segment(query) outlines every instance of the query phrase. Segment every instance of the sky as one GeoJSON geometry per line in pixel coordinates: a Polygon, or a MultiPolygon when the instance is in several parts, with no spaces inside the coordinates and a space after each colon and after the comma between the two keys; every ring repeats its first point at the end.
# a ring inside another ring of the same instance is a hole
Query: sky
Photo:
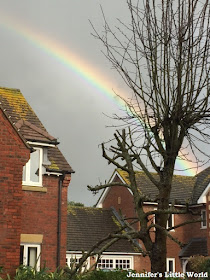
{"type": "Polygon", "coordinates": [[[57,138],[60,142],[59,148],[75,171],[69,188],[68,199],[72,201],[81,202],[88,206],[94,205],[100,195],[94,195],[87,190],[87,185],[96,185],[109,179],[114,171],[114,167],[110,165],[102,158],[100,144],[111,139],[114,131],[113,120],[109,117],[116,113],[121,114],[122,104],[114,95],[114,91],[123,96],[126,96],[126,88],[118,75],[113,69],[102,53],[103,47],[91,34],[93,31],[89,19],[99,32],[103,32],[103,22],[100,5],[101,5],[108,21],[111,25],[115,25],[117,16],[125,22],[128,18],[128,10],[125,0],[58,0],[38,0],[34,1],[22,0],[15,1],[11,0],[4,1],[0,0],[1,9],[0,14],[0,86],[14,88],[19,88],[50,134],[57,138]]]}

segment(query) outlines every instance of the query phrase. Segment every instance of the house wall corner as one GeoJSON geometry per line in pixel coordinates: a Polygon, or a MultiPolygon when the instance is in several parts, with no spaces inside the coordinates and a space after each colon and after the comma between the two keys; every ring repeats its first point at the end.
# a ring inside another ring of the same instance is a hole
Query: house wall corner
{"type": "Polygon", "coordinates": [[[207,244],[208,252],[208,256],[210,256],[210,190],[207,195],[207,197],[206,201],[207,201],[206,205],[206,209],[207,225],[207,244]]]}
{"type": "Polygon", "coordinates": [[[22,188],[22,173],[23,167],[29,159],[30,151],[26,146],[4,113],[0,109],[0,180],[1,184],[0,201],[0,264],[4,269],[4,271],[12,276],[15,274],[15,271],[19,265],[20,255],[20,245],[21,223],[22,188]]]}

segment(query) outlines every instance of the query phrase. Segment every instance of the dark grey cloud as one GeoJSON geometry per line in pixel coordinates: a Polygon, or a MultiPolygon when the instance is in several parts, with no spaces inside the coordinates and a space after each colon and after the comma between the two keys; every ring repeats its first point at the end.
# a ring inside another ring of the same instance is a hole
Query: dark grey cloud
{"type": "Polygon", "coordinates": [[[48,130],[52,135],[59,138],[61,150],[76,172],[72,177],[72,181],[69,190],[69,200],[81,201],[88,205],[94,204],[97,198],[87,191],[87,184],[94,185],[109,178],[113,170],[101,156],[101,151],[98,145],[102,142],[112,137],[113,129],[105,128],[113,122],[103,114],[111,115],[119,110],[118,106],[109,100],[97,86],[93,86],[67,66],[63,65],[60,61],[23,35],[15,24],[21,23],[26,26],[31,33],[42,35],[57,42],[79,57],[94,69],[109,80],[116,90],[122,88],[121,79],[110,69],[111,67],[101,52],[101,45],[91,35],[92,30],[88,20],[90,19],[101,33],[103,24],[100,7],[101,4],[107,17],[111,24],[115,24],[118,16],[127,19],[127,10],[125,1],[119,0],[87,0],[63,0],[59,1],[45,0],[30,1],[26,0],[8,1],[0,1],[1,8],[0,17],[0,86],[19,88],[48,130]],[[13,26],[8,26],[5,20],[6,16],[13,20],[13,26]]]}

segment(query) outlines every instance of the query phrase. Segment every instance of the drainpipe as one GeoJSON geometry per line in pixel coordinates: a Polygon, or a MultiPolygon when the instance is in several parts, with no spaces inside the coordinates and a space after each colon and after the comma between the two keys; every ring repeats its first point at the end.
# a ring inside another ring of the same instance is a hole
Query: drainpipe
{"type": "Polygon", "coordinates": [[[57,268],[60,267],[60,255],[61,239],[61,213],[62,197],[62,185],[64,176],[59,176],[58,187],[58,210],[57,217],[58,215],[57,232],[57,268]]]}

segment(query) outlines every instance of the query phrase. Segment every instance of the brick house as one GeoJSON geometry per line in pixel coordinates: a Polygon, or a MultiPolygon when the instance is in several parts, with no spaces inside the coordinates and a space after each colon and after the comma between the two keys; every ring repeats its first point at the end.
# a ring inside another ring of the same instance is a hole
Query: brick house
{"type": "Polygon", "coordinates": [[[64,266],[66,261],[67,201],[67,189],[71,179],[71,174],[74,172],[58,148],[58,143],[57,139],[51,136],[47,131],[19,90],[7,88],[0,88],[0,171],[0,212],[1,216],[0,227],[0,266],[4,267],[6,271],[13,274],[16,268],[21,264],[33,266],[36,264],[38,270],[43,265],[53,270],[59,266],[64,266]]]}
{"type": "MultiPolygon", "coordinates": [[[[123,222],[115,209],[108,209],[88,207],[73,207],[68,210],[67,231],[67,252],[66,256],[67,264],[70,267],[74,263],[78,263],[84,251],[87,252],[101,240],[107,237],[111,233],[117,232],[123,222]]],[[[133,269],[140,262],[141,254],[137,252],[130,242],[121,239],[104,251],[97,264],[97,267],[101,269],[133,269]]],[[[93,251],[96,255],[89,257],[84,265],[85,269],[92,269],[97,260],[97,254],[99,251],[109,240],[97,246],[93,251]]]]}
{"type": "MultiPolygon", "coordinates": [[[[171,203],[174,203],[177,209],[184,209],[187,202],[193,210],[200,213],[199,216],[193,216],[190,214],[185,214],[179,215],[173,214],[169,216],[168,226],[172,227],[189,220],[202,217],[203,221],[199,223],[188,224],[170,231],[171,235],[179,239],[186,246],[182,249],[174,242],[168,238],[167,243],[167,270],[175,272],[176,271],[185,272],[187,269],[188,258],[193,255],[210,255],[210,205],[210,168],[207,169],[193,177],[187,176],[174,175],[171,196],[171,203]]],[[[115,186],[111,188],[105,189],[98,201],[97,207],[105,209],[112,207],[121,212],[126,219],[135,217],[135,213],[132,195],[129,190],[122,186],[115,186]]],[[[136,172],[136,180],[140,191],[148,198],[148,202],[144,202],[144,208],[148,211],[156,209],[157,205],[155,202],[157,191],[151,182],[143,172],[136,172]]],[[[129,184],[127,173],[117,168],[113,174],[109,182],[120,182],[129,184]]],[[[150,272],[150,261],[142,257],[137,266],[133,267],[138,271],[146,270],[150,272]]],[[[154,217],[151,217],[151,221],[154,222],[154,217]]],[[[139,224],[135,227],[139,228],[139,224]]]]}

